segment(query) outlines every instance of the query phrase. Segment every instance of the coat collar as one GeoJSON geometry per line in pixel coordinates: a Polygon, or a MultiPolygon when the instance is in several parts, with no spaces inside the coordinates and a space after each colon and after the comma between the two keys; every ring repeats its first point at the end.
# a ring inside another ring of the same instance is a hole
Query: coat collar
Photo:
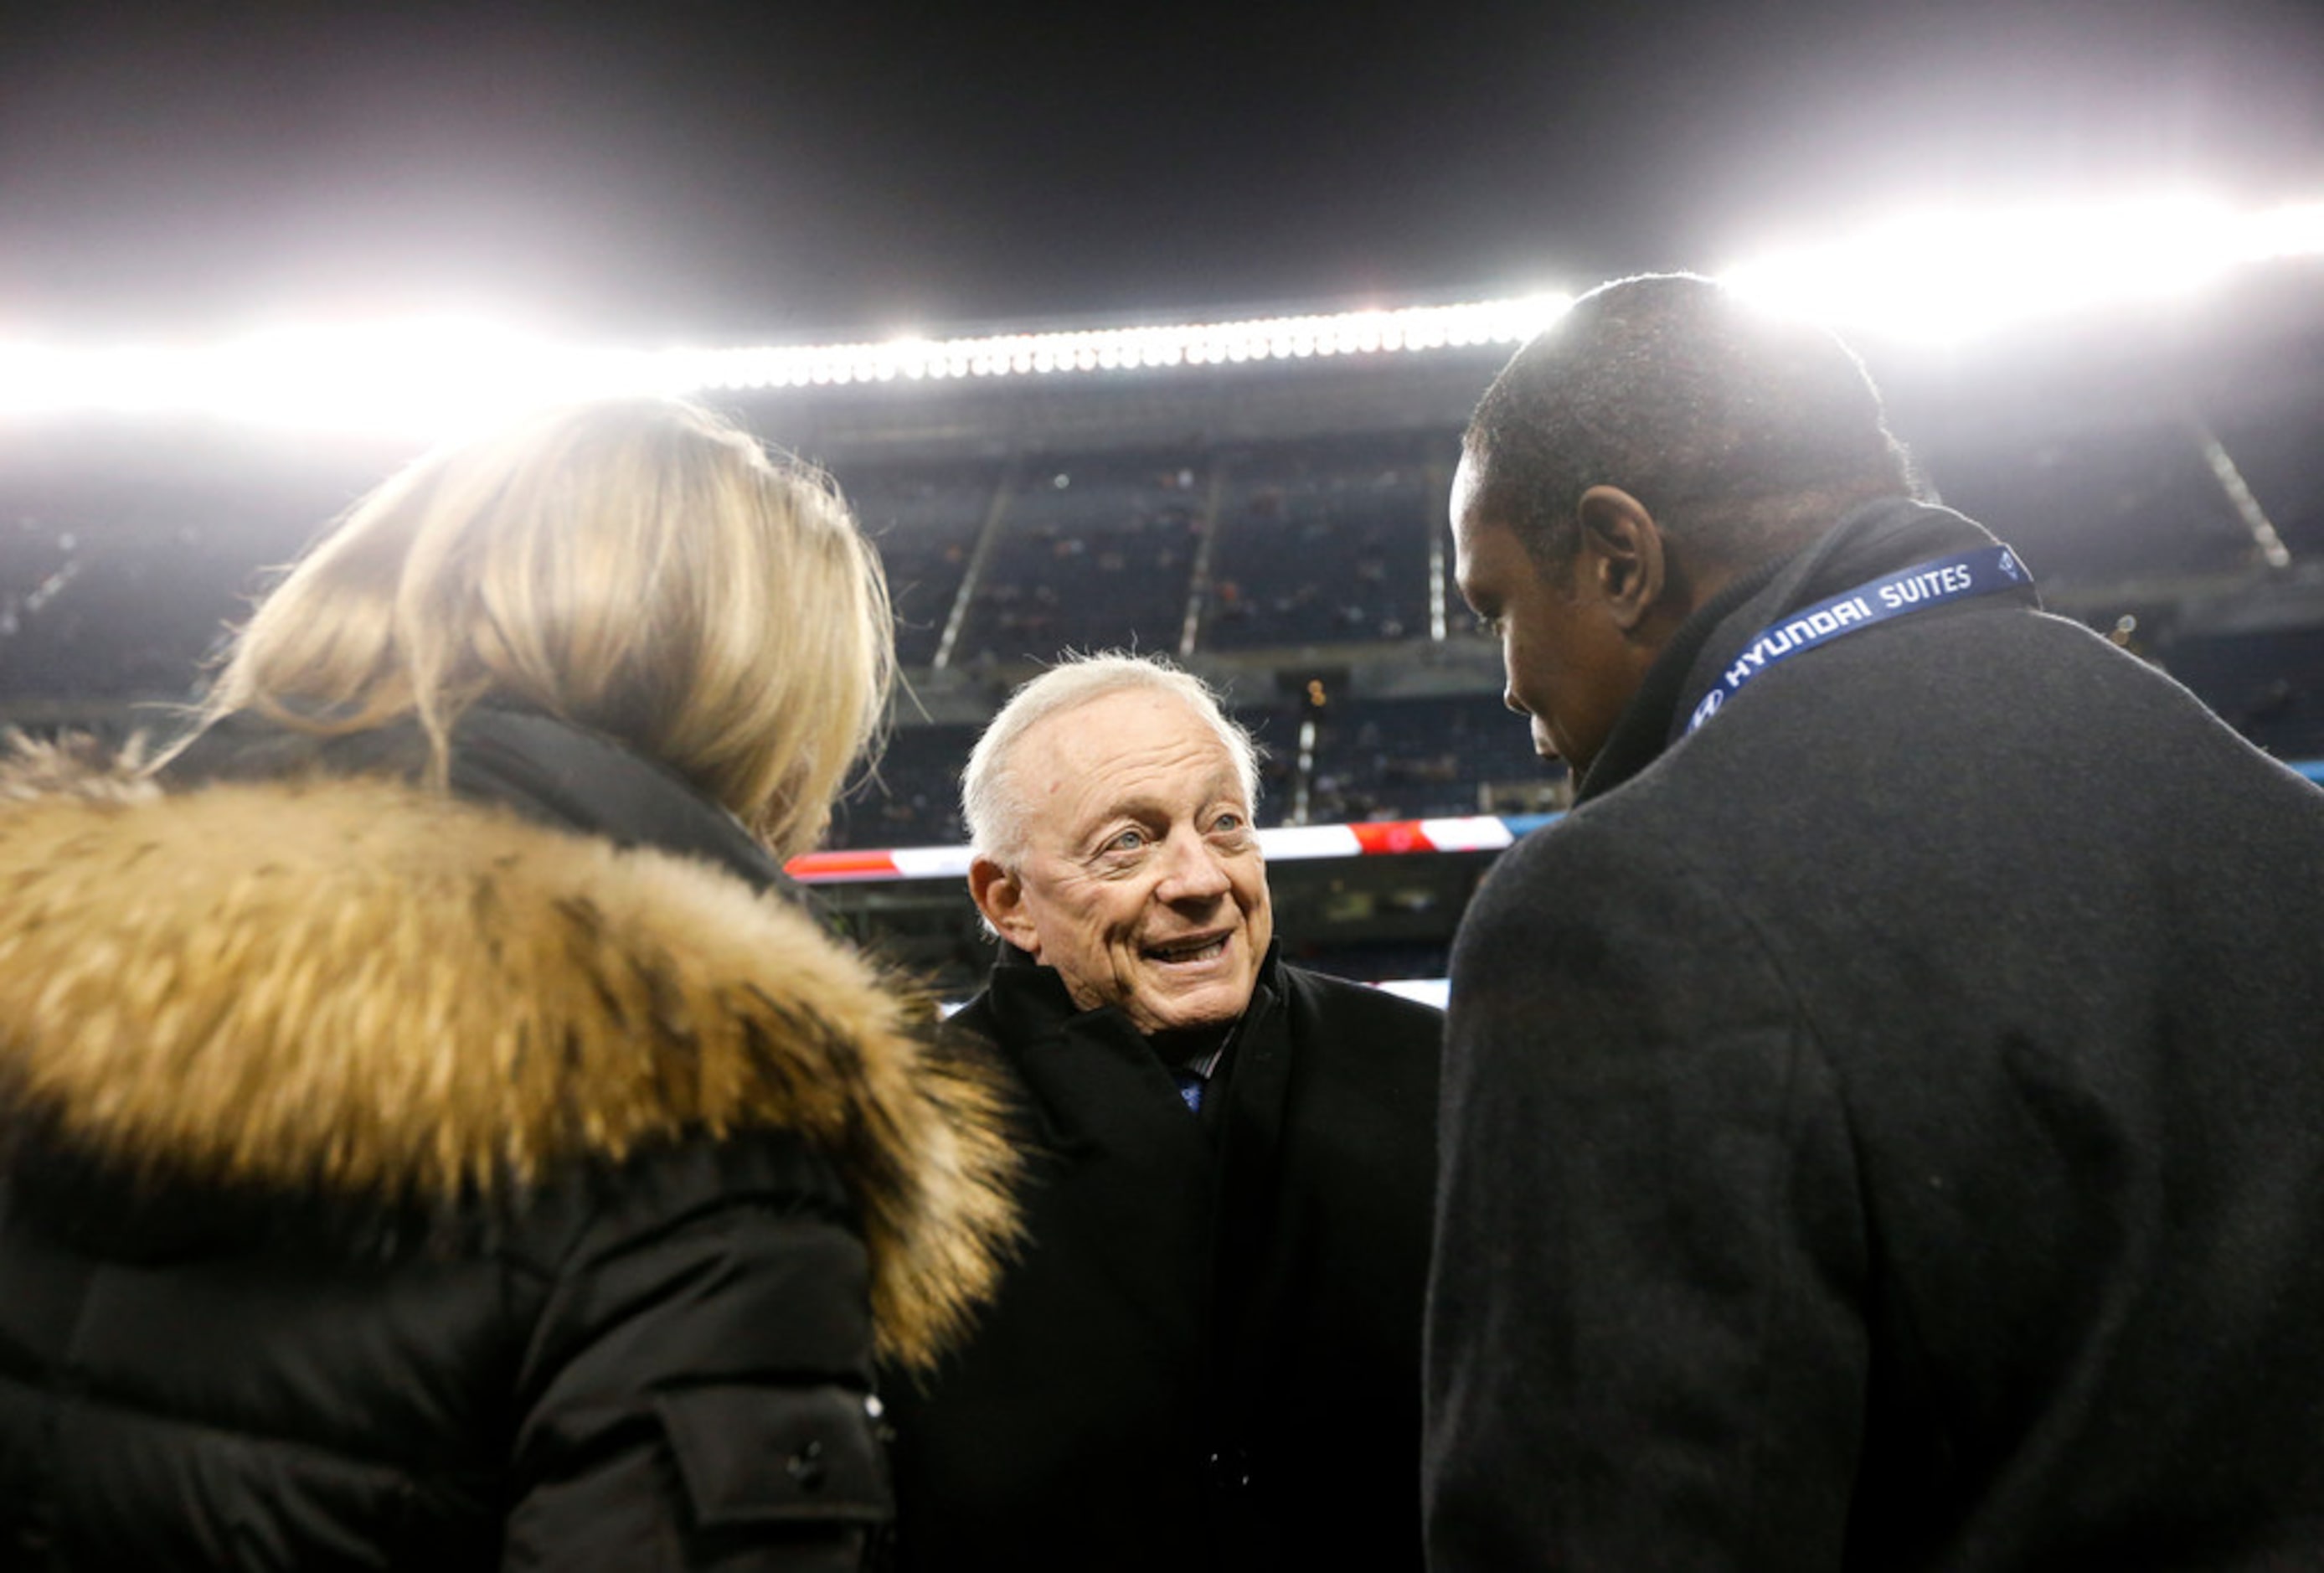
{"type": "MultiPolygon", "coordinates": [[[[702,794],[678,773],[610,737],[539,710],[497,702],[471,707],[453,727],[449,784],[455,797],[507,807],[536,824],[606,838],[622,847],[646,847],[711,863],[761,890],[789,887],[780,866],[734,816],[702,794]]],[[[276,780],[304,774],[392,776],[416,783],[424,779],[429,758],[425,736],[413,720],[337,737],[314,737],[246,712],[226,717],[201,733],[166,763],[165,775],[175,783],[276,780]]]]}
{"type": "MultiPolygon", "coordinates": [[[[1070,1030],[1145,1041],[1122,1011],[1111,1005],[1085,1011],[1074,1004],[1056,969],[1037,961],[1029,953],[1003,940],[991,973],[983,997],[1001,1041],[1008,1046],[1047,1039],[1070,1030]]],[[[1237,1037],[1245,1034],[1253,1022],[1270,1011],[1282,994],[1280,940],[1271,940],[1256,977],[1252,996],[1235,1029],[1237,1037]]]]}
{"type": "Polygon", "coordinates": [[[1971,520],[1941,507],[1891,497],[1866,504],[1847,514],[1831,531],[1794,554],[1761,564],[1737,577],[1690,616],[1657,658],[1577,789],[1576,804],[1602,796],[1646,770],[1683,736],[1686,719],[1722,671],[1759,631],[1788,614],[1890,571],[1949,553],[1996,544],[1994,536],[1971,520]]]}

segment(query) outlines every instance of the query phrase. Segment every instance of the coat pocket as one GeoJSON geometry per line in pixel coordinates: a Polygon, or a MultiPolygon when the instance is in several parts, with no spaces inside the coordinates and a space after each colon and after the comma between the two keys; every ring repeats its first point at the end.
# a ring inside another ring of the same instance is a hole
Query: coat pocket
{"type": "Polygon", "coordinates": [[[720,1386],[685,1390],[658,1398],[656,1408],[672,1447],[697,1526],[710,1530],[783,1523],[883,1524],[892,1517],[893,1503],[888,1472],[866,1394],[839,1384],[792,1388],[720,1386]]]}

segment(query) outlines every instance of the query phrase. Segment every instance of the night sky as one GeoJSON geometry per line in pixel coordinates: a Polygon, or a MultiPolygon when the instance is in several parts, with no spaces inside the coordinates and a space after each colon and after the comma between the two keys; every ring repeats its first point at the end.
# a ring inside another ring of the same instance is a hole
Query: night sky
{"type": "Polygon", "coordinates": [[[0,23],[0,337],[217,330],[270,315],[510,308],[558,330],[634,338],[827,338],[972,327],[1465,298],[1665,266],[1712,267],[1768,240],[1809,236],[1905,199],[1976,203],[2188,183],[2253,201],[2324,196],[2324,7],[2310,4],[1833,4],[1376,5],[639,5],[631,8],[417,4],[12,5],[0,23]]]}

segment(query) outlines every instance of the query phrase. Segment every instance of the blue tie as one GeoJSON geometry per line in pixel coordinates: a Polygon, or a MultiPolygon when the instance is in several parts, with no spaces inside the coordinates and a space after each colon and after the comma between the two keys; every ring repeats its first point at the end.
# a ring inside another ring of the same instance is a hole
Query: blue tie
{"type": "Polygon", "coordinates": [[[1191,1111],[1199,1112],[1206,1086],[1205,1079],[1200,1072],[1185,1069],[1172,1069],[1171,1074],[1182,1098],[1191,1111]]]}

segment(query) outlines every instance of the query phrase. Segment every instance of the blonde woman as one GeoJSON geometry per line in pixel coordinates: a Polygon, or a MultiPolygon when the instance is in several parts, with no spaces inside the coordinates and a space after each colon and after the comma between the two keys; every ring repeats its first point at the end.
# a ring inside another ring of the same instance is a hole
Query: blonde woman
{"type": "Polygon", "coordinates": [[[926,1364],[987,1290],[1010,1215],[988,1095],[926,1047],[920,1016],[779,893],[779,858],[810,845],[881,714],[891,658],[886,600],[874,558],[829,486],[691,406],[647,401],[566,410],[422,459],[359,504],[255,611],[187,745],[143,776],[28,758],[0,826],[0,1565],[82,1568],[817,1568],[855,1566],[890,1512],[870,1374],[881,1356],[926,1364]]]}

